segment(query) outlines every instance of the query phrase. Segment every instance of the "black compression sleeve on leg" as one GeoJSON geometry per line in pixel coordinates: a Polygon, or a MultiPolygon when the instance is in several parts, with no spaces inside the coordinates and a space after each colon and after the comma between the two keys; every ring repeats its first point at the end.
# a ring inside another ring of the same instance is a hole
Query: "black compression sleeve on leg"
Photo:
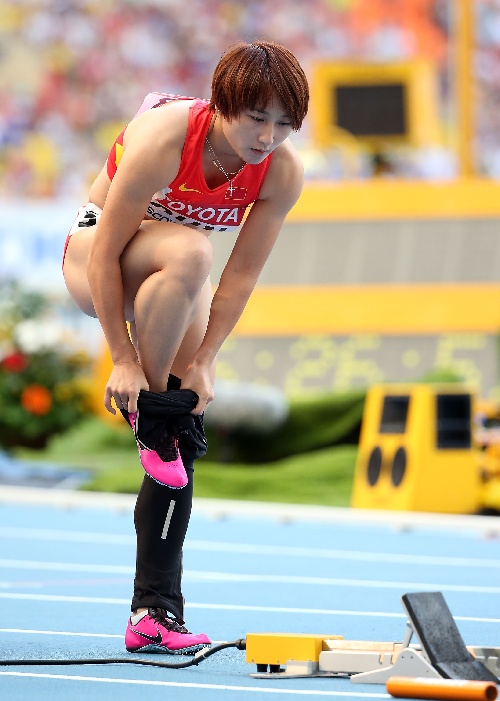
{"type": "Polygon", "coordinates": [[[137,539],[136,571],[132,609],[155,607],[163,608],[182,620],[184,603],[181,587],[182,567],[182,549],[190,518],[192,503],[193,481],[193,470],[188,468],[188,483],[183,489],[173,489],[160,485],[146,475],[137,499],[134,517],[137,539]]]}
{"type": "MultiPolygon", "coordinates": [[[[136,572],[132,609],[153,607],[164,608],[179,618],[183,618],[184,601],[181,588],[182,570],[182,549],[190,518],[192,503],[195,458],[206,452],[206,441],[204,433],[202,417],[187,416],[186,431],[181,430],[179,449],[188,477],[188,483],[183,489],[173,489],[158,484],[146,475],[137,499],[134,517],[137,536],[137,549],[136,572]]],[[[169,375],[167,391],[180,389],[181,381],[177,376],[169,375]]]]}

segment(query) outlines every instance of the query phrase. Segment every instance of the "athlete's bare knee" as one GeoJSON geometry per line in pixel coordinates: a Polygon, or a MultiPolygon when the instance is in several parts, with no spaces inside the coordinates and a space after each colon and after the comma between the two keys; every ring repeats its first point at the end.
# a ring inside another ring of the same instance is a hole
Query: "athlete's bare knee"
{"type": "Polygon", "coordinates": [[[206,236],[198,232],[193,232],[194,236],[189,231],[189,236],[184,238],[180,245],[176,248],[175,255],[176,262],[180,267],[180,272],[191,277],[200,278],[204,281],[209,274],[213,259],[213,251],[212,244],[206,236]]]}
{"type": "Polygon", "coordinates": [[[144,221],[136,234],[127,245],[121,257],[121,262],[123,277],[131,290],[137,290],[149,276],[167,269],[173,277],[189,276],[203,281],[208,276],[213,258],[213,252],[212,245],[207,236],[200,232],[176,224],[164,224],[157,222],[144,221]]]}
{"type": "Polygon", "coordinates": [[[196,235],[180,241],[174,253],[170,256],[163,269],[169,279],[177,281],[184,289],[186,293],[191,299],[195,299],[199,294],[210,273],[213,260],[213,250],[211,242],[203,235],[192,232],[196,235]]]}

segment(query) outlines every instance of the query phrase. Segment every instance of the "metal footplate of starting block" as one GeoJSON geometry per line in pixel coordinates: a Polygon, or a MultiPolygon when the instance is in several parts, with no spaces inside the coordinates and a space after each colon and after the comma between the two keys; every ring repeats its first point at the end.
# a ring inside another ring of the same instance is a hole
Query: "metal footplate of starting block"
{"type": "Polygon", "coordinates": [[[340,636],[324,636],[277,634],[247,634],[247,662],[257,663],[257,673],[250,675],[257,678],[349,677],[352,683],[385,684],[391,676],[456,679],[498,682],[497,676],[500,670],[500,648],[466,647],[444,598],[440,592],[422,592],[402,595],[402,603],[408,616],[405,634],[402,643],[386,642],[345,640],[340,636]],[[419,642],[410,643],[414,635],[419,642]]]}

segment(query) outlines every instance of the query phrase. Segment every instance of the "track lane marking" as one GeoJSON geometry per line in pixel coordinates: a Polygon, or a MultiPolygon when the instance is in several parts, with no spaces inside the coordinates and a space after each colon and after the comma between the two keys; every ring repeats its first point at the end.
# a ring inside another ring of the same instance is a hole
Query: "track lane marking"
{"type": "MultiPolygon", "coordinates": [[[[411,555],[403,553],[392,553],[344,550],[293,546],[277,546],[257,544],[234,543],[219,541],[209,541],[194,539],[187,539],[184,548],[188,550],[206,552],[232,553],[276,557],[276,556],[342,560],[347,561],[372,562],[394,564],[413,564],[421,566],[471,567],[491,569],[500,569],[500,559],[418,555],[411,555]]],[[[136,542],[135,536],[86,532],[70,532],[55,530],[6,527],[0,527],[0,537],[50,541],[73,542],[135,546],[136,542]]]]}
{"type": "Polygon", "coordinates": [[[30,560],[0,559],[0,567],[10,569],[48,571],[81,572],[94,572],[110,574],[118,574],[127,575],[135,573],[135,567],[124,565],[103,565],[92,563],[79,563],[57,562],[30,560]]]}
{"type": "MultiPolygon", "coordinates": [[[[242,611],[284,614],[326,615],[360,617],[373,617],[406,619],[407,617],[404,613],[388,612],[358,611],[335,609],[321,609],[290,607],[279,607],[226,604],[196,603],[186,602],[186,608],[228,611],[242,611]]],[[[0,599],[26,600],[63,603],[78,603],[129,606],[131,601],[127,599],[76,596],[31,594],[12,592],[0,592],[0,599]]],[[[453,616],[456,621],[489,623],[500,624],[500,618],[457,616],[453,616]]]]}
{"type": "Polygon", "coordinates": [[[44,635],[78,637],[113,638],[118,638],[122,639],[124,635],[99,633],[85,633],[77,632],[55,631],[11,628],[0,628],[0,633],[21,634],[44,635]]]}
{"type": "MultiPolygon", "coordinates": [[[[490,594],[496,595],[500,594],[500,586],[467,585],[404,581],[367,580],[361,579],[320,577],[289,575],[276,575],[241,573],[203,571],[199,570],[185,570],[183,574],[184,582],[198,583],[215,582],[219,584],[248,583],[325,586],[389,589],[395,589],[409,591],[433,591],[490,594]]],[[[112,574],[131,574],[135,573],[135,568],[127,566],[23,560],[0,559],[0,567],[16,569],[43,571],[94,572],[112,574]]]]}
{"type": "MultiPolygon", "coordinates": [[[[116,639],[124,640],[124,634],[91,633],[87,633],[68,631],[54,631],[29,629],[7,628],[0,628],[0,633],[18,634],[41,635],[53,636],[74,637],[116,639]]],[[[216,640],[212,640],[212,644],[217,645],[228,641],[216,640]]]]}
{"type": "Polygon", "coordinates": [[[392,698],[389,694],[356,692],[358,691],[347,692],[337,691],[301,690],[286,688],[268,688],[260,686],[251,687],[216,684],[188,683],[115,678],[78,676],[74,675],[65,675],[38,673],[16,672],[6,672],[0,671],[0,676],[25,677],[44,679],[96,682],[96,683],[125,684],[144,686],[171,687],[179,688],[206,689],[236,692],[234,691],[265,694],[283,694],[307,696],[341,697],[356,698],[375,698],[388,699],[392,698]]]}

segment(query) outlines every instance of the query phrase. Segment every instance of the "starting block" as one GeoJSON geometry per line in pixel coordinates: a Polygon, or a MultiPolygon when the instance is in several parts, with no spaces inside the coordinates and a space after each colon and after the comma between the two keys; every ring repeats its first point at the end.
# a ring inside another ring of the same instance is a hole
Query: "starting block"
{"type": "Polygon", "coordinates": [[[500,648],[466,647],[442,593],[438,592],[421,592],[402,595],[402,604],[408,616],[405,633],[401,643],[345,640],[340,636],[326,636],[279,634],[246,634],[246,662],[257,663],[257,673],[250,675],[257,678],[338,677],[349,677],[352,683],[385,684],[390,677],[418,677],[430,679],[455,679],[481,681],[498,683],[498,676],[500,672],[500,648]],[[411,643],[413,636],[417,637],[417,642],[411,643]]]}

